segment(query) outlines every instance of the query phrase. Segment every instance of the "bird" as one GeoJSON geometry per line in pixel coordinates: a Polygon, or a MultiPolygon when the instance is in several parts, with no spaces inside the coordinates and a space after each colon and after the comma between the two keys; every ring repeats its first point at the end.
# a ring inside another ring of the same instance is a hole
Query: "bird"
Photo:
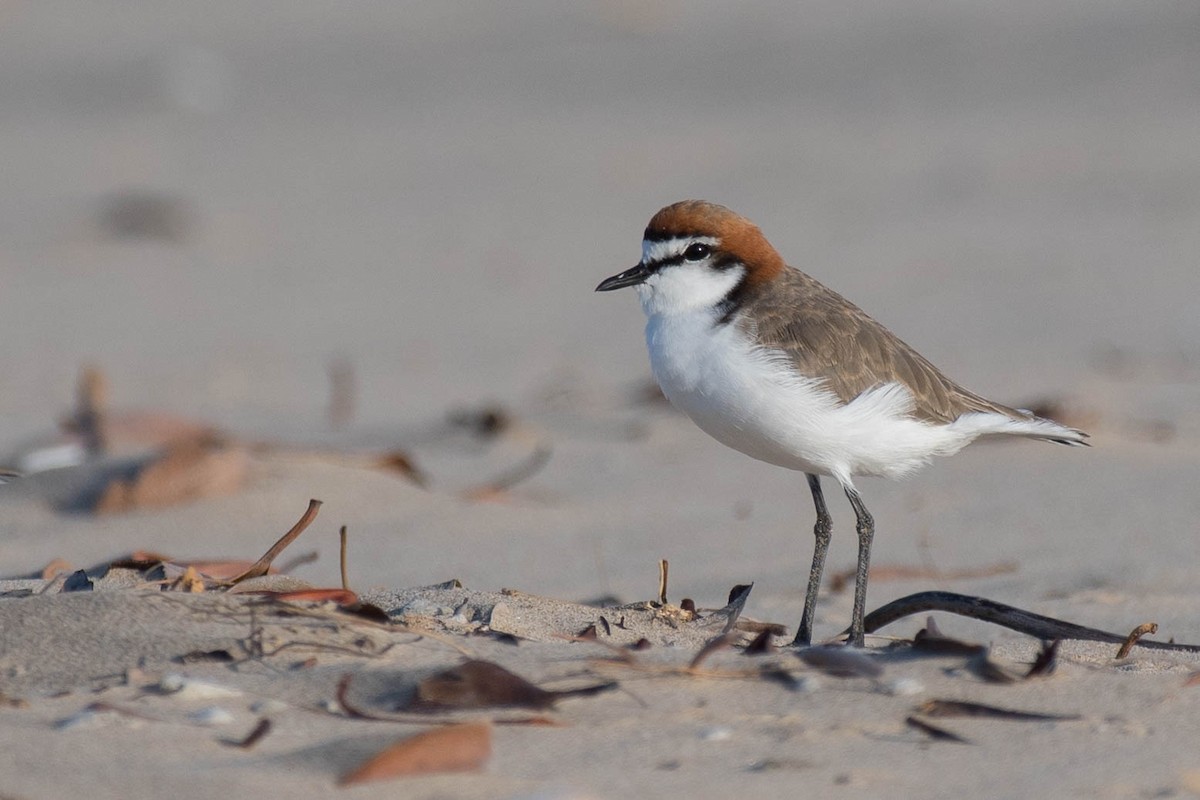
{"type": "Polygon", "coordinates": [[[635,287],[646,317],[645,336],[652,372],[667,399],[717,441],[754,459],[805,473],[816,513],[815,542],[802,617],[792,644],[811,645],[816,602],[833,525],[822,490],[821,476],[836,480],[855,512],[858,549],[852,618],[846,641],[849,646],[864,647],[864,618],[869,567],[875,524],[854,481],[855,477],[903,478],[940,456],[950,456],[980,437],[1023,437],[1070,445],[1087,445],[1087,433],[987,399],[954,382],[910,346],[847,299],[786,262],[753,222],[723,206],[700,200],[686,200],[663,207],[651,219],[644,232],[641,259],[635,266],[600,282],[596,292],[635,287]]]}

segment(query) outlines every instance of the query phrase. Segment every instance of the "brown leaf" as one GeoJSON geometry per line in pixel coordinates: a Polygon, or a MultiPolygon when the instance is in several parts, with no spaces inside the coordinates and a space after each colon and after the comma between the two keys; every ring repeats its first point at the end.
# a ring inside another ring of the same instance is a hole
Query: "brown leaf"
{"type": "Polygon", "coordinates": [[[1015,710],[1007,709],[974,702],[939,699],[931,699],[921,704],[917,710],[924,715],[932,717],[986,717],[1018,721],[1072,721],[1081,719],[1080,715],[1065,715],[1015,710]]]}
{"type": "Polygon", "coordinates": [[[137,550],[126,556],[115,559],[109,563],[109,567],[136,569],[145,569],[161,563],[173,561],[170,557],[153,551],[137,550]]]}
{"type": "Polygon", "coordinates": [[[402,450],[392,450],[379,456],[375,464],[379,469],[397,473],[410,481],[415,485],[422,488],[428,488],[429,483],[428,478],[423,471],[418,468],[410,455],[402,450]]]}
{"type": "Polygon", "coordinates": [[[905,719],[906,724],[928,735],[931,739],[954,742],[964,744],[971,744],[970,741],[952,732],[937,726],[931,724],[914,716],[910,716],[905,719]]]}
{"type": "Polygon", "coordinates": [[[57,557],[44,567],[40,574],[42,580],[49,581],[63,573],[69,573],[75,570],[73,566],[65,560],[57,557]]]}
{"type": "Polygon", "coordinates": [[[463,491],[461,495],[463,499],[478,502],[486,502],[502,500],[506,497],[509,490],[538,473],[549,461],[552,454],[552,447],[547,442],[538,442],[527,460],[504,472],[483,484],[463,491]]]}
{"type": "Polygon", "coordinates": [[[772,642],[772,631],[768,629],[764,629],[743,649],[743,654],[748,655],[760,655],[772,653],[776,649],[772,642]]]}
{"type": "Polygon", "coordinates": [[[358,602],[358,595],[351,590],[332,588],[325,589],[318,588],[283,592],[261,592],[278,600],[297,602],[333,602],[339,605],[348,605],[358,602]]]}
{"type": "Polygon", "coordinates": [[[246,571],[254,563],[246,560],[196,560],[194,561],[170,562],[186,568],[193,568],[198,572],[210,578],[218,580],[228,580],[246,571]]]}
{"type": "Polygon", "coordinates": [[[537,709],[551,708],[559,699],[571,696],[587,696],[614,688],[618,684],[611,682],[571,690],[549,691],[540,688],[494,663],[480,660],[470,660],[458,666],[442,671],[423,680],[419,684],[409,710],[420,711],[435,711],[451,709],[475,709],[493,707],[523,707],[537,709]]]}
{"type": "Polygon", "coordinates": [[[925,629],[921,629],[914,637],[912,647],[914,651],[936,655],[951,655],[974,656],[982,652],[986,654],[987,648],[982,645],[971,643],[945,636],[940,630],[932,617],[928,617],[925,629]]]}
{"type": "Polygon", "coordinates": [[[242,749],[251,749],[268,734],[271,728],[271,723],[268,718],[262,717],[255,726],[244,738],[236,740],[230,739],[221,739],[220,742],[225,745],[242,749]]]}
{"type": "Polygon", "coordinates": [[[487,723],[469,723],[444,727],[404,739],[389,746],[341,777],[337,783],[344,786],[408,776],[439,773],[479,771],[491,755],[492,726],[487,723]]]}
{"type": "Polygon", "coordinates": [[[167,507],[209,496],[237,491],[245,481],[249,464],[246,452],[242,449],[187,441],[172,446],[144,465],[132,476],[115,476],[101,491],[92,511],[97,514],[121,513],[138,509],[167,507]]]}

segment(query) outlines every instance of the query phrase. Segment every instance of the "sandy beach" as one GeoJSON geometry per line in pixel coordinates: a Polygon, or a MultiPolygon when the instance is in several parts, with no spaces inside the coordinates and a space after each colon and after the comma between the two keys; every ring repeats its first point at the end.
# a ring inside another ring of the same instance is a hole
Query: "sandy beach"
{"type": "MultiPolygon", "coordinates": [[[[877,527],[868,610],[923,591],[958,592],[1122,636],[1153,621],[1153,641],[1200,645],[1200,312],[1199,11],[1191,5],[1017,4],[593,4],[45,3],[0,5],[0,371],[0,738],[0,795],[6,798],[216,796],[480,798],[757,797],[1200,796],[1200,654],[1066,638],[1047,673],[1025,677],[1044,647],[1039,637],[944,612],[913,613],[875,632],[857,656],[822,647],[807,659],[785,646],[799,621],[812,542],[812,507],[803,476],[753,461],[712,441],[653,392],[636,299],[592,288],[637,260],[645,220],[663,204],[691,196],[722,203],[754,219],[790,262],[853,300],[967,387],[1005,403],[1038,409],[1091,433],[1090,450],[1026,442],[976,445],[904,482],[860,482],[877,527]],[[448,731],[429,773],[339,785],[374,753],[429,731],[448,731]],[[313,497],[321,510],[263,577],[229,585],[295,523],[313,497]],[[932,616],[945,649],[913,644],[932,616]],[[343,587],[341,527],[345,526],[345,596],[285,593],[343,587]],[[658,604],[661,559],[670,562],[666,607],[658,604]],[[453,684],[462,704],[430,701],[453,684]],[[520,702],[495,697],[499,685],[519,688],[520,702]],[[764,653],[743,652],[765,628],[764,653]]],[[[850,620],[854,513],[827,488],[835,530],[815,634],[832,643],[850,620]]]]}

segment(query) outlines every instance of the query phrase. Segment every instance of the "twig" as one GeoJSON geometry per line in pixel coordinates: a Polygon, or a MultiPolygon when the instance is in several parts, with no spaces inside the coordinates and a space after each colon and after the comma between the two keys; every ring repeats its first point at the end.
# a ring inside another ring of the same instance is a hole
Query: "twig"
{"type": "Polygon", "coordinates": [[[247,579],[261,576],[267,574],[273,560],[301,534],[312,522],[316,517],[322,501],[315,499],[310,499],[308,508],[303,515],[292,528],[273,544],[271,548],[247,570],[224,584],[230,586],[235,585],[247,579]]]}
{"type": "Polygon", "coordinates": [[[343,525],[340,529],[340,569],[342,588],[350,592],[348,579],[347,556],[347,538],[348,540],[347,526],[343,525]]]}
{"type": "Polygon", "coordinates": [[[970,741],[952,732],[937,726],[931,724],[914,716],[909,716],[905,720],[906,724],[924,733],[933,739],[963,744],[973,744],[970,741]]]}
{"type": "Polygon", "coordinates": [[[470,500],[486,500],[500,495],[539,472],[548,462],[552,453],[552,447],[547,442],[539,442],[530,456],[526,461],[502,473],[493,479],[479,486],[465,490],[460,494],[464,498],[470,500]]]}
{"type": "Polygon", "coordinates": [[[1141,624],[1131,632],[1122,644],[1117,653],[1115,659],[1120,660],[1126,658],[1142,636],[1156,633],[1158,629],[1157,623],[1151,622],[1141,624]]]}
{"type": "Polygon", "coordinates": [[[726,633],[723,633],[708,640],[688,665],[688,671],[691,672],[698,670],[703,661],[717,651],[728,648],[731,644],[733,637],[726,633]]]}
{"type": "MultiPolygon", "coordinates": [[[[864,621],[864,632],[872,633],[889,624],[912,614],[930,611],[944,611],[992,623],[1043,640],[1065,639],[1123,644],[1128,637],[1044,616],[984,598],[939,591],[930,591],[910,595],[891,602],[867,615],[864,621]]],[[[1184,652],[1200,652],[1200,645],[1148,640],[1138,640],[1135,645],[1151,649],[1184,652]]]]}
{"type": "Polygon", "coordinates": [[[229,739],[220,739],[219,741],[225,745],[242,749],[251,749],[268,734],[271,728],[271,723],[268,718],[262,717],[252,730],[243,738],[239,740],[229,739]]]}
{"type": "Polygon", "coordinates": [[[667,606],[667,590],[669,566],[667,559],[660,559],[659,564],[659,580],[658,603],[663,606],[667,606]]]}

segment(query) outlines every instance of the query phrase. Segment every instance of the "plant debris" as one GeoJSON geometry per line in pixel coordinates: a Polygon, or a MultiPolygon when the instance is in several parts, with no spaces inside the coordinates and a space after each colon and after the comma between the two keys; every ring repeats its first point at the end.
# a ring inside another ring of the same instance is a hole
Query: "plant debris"
{"type": "Polygon", "coordinates": [[[267,574],[274,559],[302,533],[312,522],[316,517],[322,502],[316,499],[311,499],[305,512],[293,527],[271,546],[266,553],[245,571],[229,581],[230,585],[235,585],[245,580],[267,574]]]}
{"type": "Polygon", "coordinates": [[[905,720],[907,725],[920,731],[935,740],[945,741],[963,744],[973,744],[971,741],[950,731],[925,721],[915,716],[910,715],[905,720]]]}
{"type": "MultiPolygon", "coordinates": [[[[985,621],[1046,641],[1061,640],[1096,641],[1123,644],[1128,637],[1048,617],[984,598],[941,591],[929,591],[906,596],[891,602],[867,614],[863,625],[866,633],[872,633],[906,616],[931,611],[942,611],[985,621]]],[[[1200,645],[1139,639],[1135,646],[1158,650],[1185,652],[1200,652],[1200,645]]]]}
{"type": "Polygon", "coordinates": [[[467,723],[444,727],[400,740],[371,757],[339,779],[338,784],[342,786],[423,774],[479,771],[491,756],[492,726],[488,723],[467,723]]]}
{"type": "Polygon", "coordinates": [[[1082,715],[1072,714],[1057,714],[1012,710],[975,702],[939,699],[931,699],[923,703],[917,708],[918,712],[926,716],[939,718],[954,717],[975,717],[1001,719],[1017,721],[1076,721],[1082,719],[1082,715]]]}
{"type": "Polygon", "coordinates": [[[218,740],[223,744],[228,746],[247,750],[251,749],[264,738],[271,731],[272,723],[268,718],[264,717],[259,719],[254,728],[244,737],[236,740],[230,739],[224,739],[218,740]]]}
{"type": "Polygon", "coordinates": [[[470,660],[457,666],[437,673],[423,680],[418,684],[415,695],[406,710],[422,712],[500,707],[517,707],[541,710],[553,707],[559,700],[569,697],[586,697],[614,689],[618,684],[614,681],[574,689],[553,691],[540,688],[495,663],[481,660],[470,660]]]}
{"type": "Polygon", "coordinates": [[[1152,622],[1148,622],[1140,625],[1131,631],[1131,632],[1121,645],[1115,657],[1118,660],[1128,657],[1132,649],[1144,635],[1157,633],[1158,627],[1157,623],[1152,622]]]}

